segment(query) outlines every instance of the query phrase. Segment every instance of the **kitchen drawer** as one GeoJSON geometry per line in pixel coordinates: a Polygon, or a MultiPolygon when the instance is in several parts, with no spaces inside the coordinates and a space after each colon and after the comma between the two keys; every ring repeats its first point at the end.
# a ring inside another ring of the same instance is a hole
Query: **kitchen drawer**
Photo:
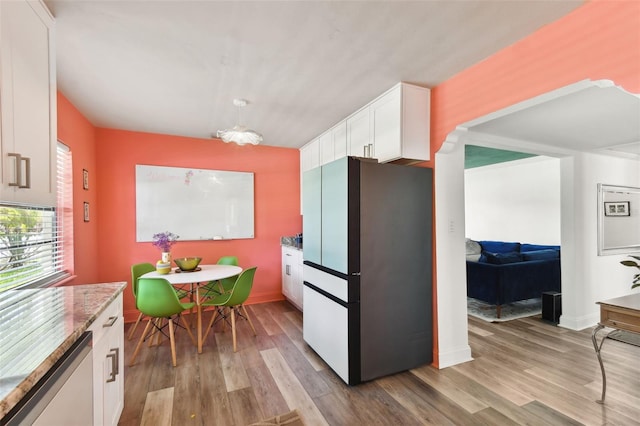
{"type": "Polygon", "coordinates": [[[96,345],[110,329],[114,327],[123,321],[122,315],[123,309],[123,297],[121,293],[113,302],[109,304],[105,310],[99,315],[89,328],[89,330],[93,332],[93,345],[95,348],[96,345]]]}

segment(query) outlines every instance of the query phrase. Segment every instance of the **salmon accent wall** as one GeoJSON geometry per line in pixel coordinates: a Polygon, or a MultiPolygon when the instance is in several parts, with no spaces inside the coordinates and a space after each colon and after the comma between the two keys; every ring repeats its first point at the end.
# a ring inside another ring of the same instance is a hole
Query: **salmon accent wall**
{"type": "Polygon", "coordinates": [[[603,0],[588,3],[556,21],[542,28],[530,36],[467,69],[436,87],[432,91],[432,110],[431,125],[432,155],[439,150],[446,137],[457,125],[536,96],[585,79],[609,79],[630,92],[640,93],[640,1],[607,1],[603,0]]]}
{"type": "MultiPolygon", "coordinates": [[[[149,242],[136,242],[135,185],[135,164],[254,172],[255,238],[223,241],[179,241],[172,249],[172,257],[201,256],[203,264],[216,262],[220,256],[237,255],[241,267],[258,266],[249,303],[283,300],[281,289],[281,254],[280,237],[301,232],[299,150],[264,146],[239,146],[235,144],[226,144],[217,139],[201,139],[98,128],[96,132],[96,159],[97,171],[94,183],[98,193],[97,209],[92,209],[92,219],[98,222],[98,277],[102,282],[125,281],[130,282],[130,268],[132,264],[144,262],[155,263],[160,257],[160,251],[149,242]]],[[[126,289],[124,311],[126,321],[135,320],[137,313],[131,291],[126,289]]],[[[157,229],[159,233],[172,229],[157,229]]],[[[211,209],[219,208],[212,204],[211,209]]]]}
{"type": "Polygon", "coordinates": [[[97,192],[93,183],[96,176],[95,157],[95,128],[71,103],[64,95],[57,92],[57,119],[58,139],[70,148],[72,154],[73,194],[73,209],[74,213],[73,226],[73,238],[69,240],[65,239],[65,252],[73,255],[65,258],[65,267],[76,277],[66,284],[72,284],[94,283],[98,282],[98,254],[97,235],[98,225],[95,219],[85,224],[83,216],[83,205],[85,201],[90,203],[91,213],[95,212],[97,197],[97,192]],[[82,186],[82,177],[83,169],[90,171],[89,190],[84,190],[82,186]]]}
{"type": "MultiPolygon", "coordinates": [[[[447,136],[458,125],[492,112],[584,79],[608,79],[632,93],[640,93],[640,2],[599,0],[585,4],[562,18],[546,26],[524,39],[465,70],[431,90],[432,107],[431,124],[431,154],[432,162],[447,136]]],[[[446,306],[434,306],[434,336],[438,336],[437,309],[447,309],[446,306]]],[[[439,365],[437,337],[434,346],[434,365],[439,365]]],[[[437,286],[436,271],[434,267],[434,301],[437,300],[437,286]]]]}

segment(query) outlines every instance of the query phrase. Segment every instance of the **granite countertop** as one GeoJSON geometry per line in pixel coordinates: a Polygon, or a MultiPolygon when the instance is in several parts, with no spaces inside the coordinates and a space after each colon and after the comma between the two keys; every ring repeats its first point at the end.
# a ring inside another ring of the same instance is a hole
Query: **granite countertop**
{"type": "Polygon", "coordinates": [[[109,283],[21,290],[11,290],[0,293],[0,363],[0,418],[4,417],[64,354],[106,308],[126,288],[126,282],[109,283]]]}
{"type": "Polygon", "coordinates": [[[303,249],[303,245],[302,238],[297,239],[294,235],[294,237],[281,237],[281,245],[284,246],[293,248],[298,250],[302,250],[303,249]]]}

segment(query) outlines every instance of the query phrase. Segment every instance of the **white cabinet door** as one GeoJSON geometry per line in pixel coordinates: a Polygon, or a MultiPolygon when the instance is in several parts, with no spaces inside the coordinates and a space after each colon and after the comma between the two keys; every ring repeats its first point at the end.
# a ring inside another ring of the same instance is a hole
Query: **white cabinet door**
{"type": "Polygon", "coordinates": [[[301,252],[296,249],[283,246],[282,249],[282,291],[286,298],[298,308],[301,309],[302,305],[302,291],[301,268],[301,252]]]}
{"type": "Polygon", "coordinates": [[[291,299],[293,294],[292,287],[292,278],[291,274],[292,264],[292,259],[291,255],[286,247],[282,247],[282,289],[283,295],[289,299],[291,299]]]}
{"type": "Polygon", "coordinates": [[[13,1],[0,3],[0,72],[2,155],[2,184],[0,195],[2,200],[56,206],[56,111],[55,73],[53,19],[41,2],[13,1]]]}
{"type": "Polygon", "coordinates": [[[348,149],[349,156],[364,157],[365,155],[365,146],[367,146],[371,143],[370,134],[370,128],[369,107],[366,107],[346,119],[346,126],[348,149]]]}
{"type": "Polygon", "coordinates": [[[371,155],[380,162],[387,162],[402,159],[412,162],[427,161],[430,157],[429,133],[430,129],[430,91],[426,88],[401,83],[378,98],[370,104],[371,134],[375,153],[371,155]]]}
{"type": "Polygon", "coordinates": [[[380,162],[383,162],[400,158],[402,154],[401,135],[401,87],[399,86],[378,99],[370,105],[370,112],[372,141],[375,151],[372,156],[380,162]]]}
{"type": "Polygon", "coordinates": [[[124,405],[124,333],[123,319],[122,297],[121,293],[103,312],[89,328],[93,333],[93,380],[94,426],[112,426],[117,425],[124,405]]]}
{"type": "Polygon", "coordinates": [[[334,148],[332,138],[331,131],[328,131],[322,134],[318,140],[319,141],[320,157],[320,165],[325,164],[334,160],[334,148]]]}
{"type": "Polygon", "coordinates": [[[334,160],[347,156],[347,132],[346,121],[342,121],[342,122],[335,126],[331,130],[331,135],[333,147],[334,155],[334,160]]]}
{"type": "Polygon", "coordinates": [[[319,139],[315,139],[304,146],[300,149],[301,153],[301,172],[302,172],[318,167],[320,164],[320,146],[319,139]]]}

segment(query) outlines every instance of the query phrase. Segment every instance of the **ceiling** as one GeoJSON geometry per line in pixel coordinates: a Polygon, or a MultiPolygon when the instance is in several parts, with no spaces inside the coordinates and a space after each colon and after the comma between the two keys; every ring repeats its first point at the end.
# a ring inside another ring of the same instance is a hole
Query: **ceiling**
{"type": "Polygon", "coordinates": [[[630,93],[608,80],[589,81],[585,80],[529,100],[473,121],[464,125],[473,136],[479,140],[491,141],[487,146],[498,147],[493,143],[498,142],[499,147],[519,147],[518,151],[539,154],[561,155],[565,151],[596,152],[640,159],[640,95],[630,93]]]}
{"type": "Polygon", "coordinates": [[[217,131],[238,124],[238,113],[232,102],[233,98],[245,98],[251,103],[242,110],[242,123],[264,135],[264,146],[300,147],[401,80],[431,88],[582,5],[582,0],[530,1],[382,1],[140,1],[70,1],[44,0],[56,18],[57,72],[58,88],[95,126],[164,134],[208,138],[217,131]]]}

